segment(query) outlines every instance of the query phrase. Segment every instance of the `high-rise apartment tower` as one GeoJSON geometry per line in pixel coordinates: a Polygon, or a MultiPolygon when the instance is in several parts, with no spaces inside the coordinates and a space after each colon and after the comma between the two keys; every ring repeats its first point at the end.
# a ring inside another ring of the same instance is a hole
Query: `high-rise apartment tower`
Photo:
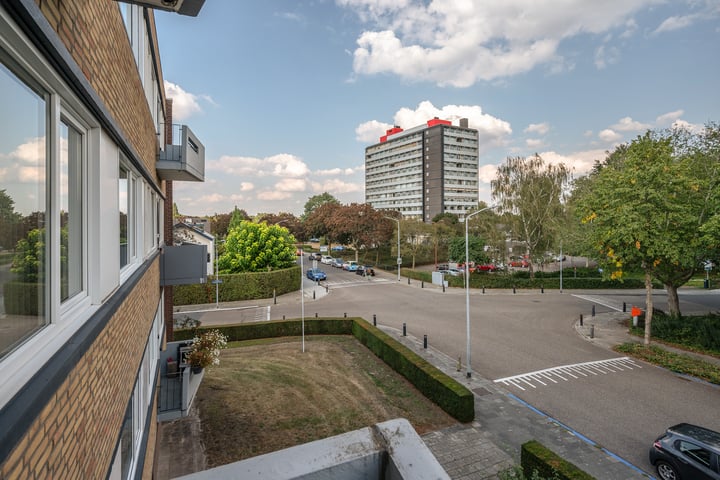
{"type": "Polygon", "coordinates": [[[365,153],[365,201],[378,210],[399,211],[404,218],[418,218],[429,224],[438,213],[453,213],[464,219],[466,212],[478,205],[478,130],[468,128],[468,119],[460,119],[458,126],[453,126],[450,121],[440,119],[436,117],[419,126],[406,130],[396,126],[388,130],[378,143],[367,147],[365,153]]]}

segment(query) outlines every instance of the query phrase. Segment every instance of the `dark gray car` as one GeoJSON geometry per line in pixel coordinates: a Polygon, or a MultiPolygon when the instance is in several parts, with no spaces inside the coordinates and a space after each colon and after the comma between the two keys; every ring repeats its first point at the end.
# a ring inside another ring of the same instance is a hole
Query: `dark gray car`
{"type": "Polygon", "coordinates": [[[655,466],[659,477],[664,480],[720,480],[720,433],[701,427],[685,423],[668,428],[664,435],[657,438],[649,452],[649,459],[651,464],[655,466]]]}

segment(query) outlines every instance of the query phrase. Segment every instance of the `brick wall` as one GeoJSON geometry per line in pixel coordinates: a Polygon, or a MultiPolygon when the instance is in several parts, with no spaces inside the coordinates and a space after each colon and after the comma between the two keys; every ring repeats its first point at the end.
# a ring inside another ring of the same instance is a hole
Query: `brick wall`
{"type": "MultiPolygon", "coordinates": [[[[34,0],[37,4],[68,50],[123,132],[133,145],[149,171],[154,173],[158,149],[158,139],[124,24],[117,2],[110,0],[34,0]]],[[[150,24],[154,27],[153,11],[149,10],[150,24]]]]}
{"type": "MultiPolygon", "coordinates": [[[[118,310],[100,335],[60,387],[0,469],[0,478],[15,479],[38,478],[105,478],[112,460],[127,405],[133,390],[136,376],[159,300],[159,261],[156,261],[118,310]]],[[[156,424],[152,422],[151,438],[155,438],[156,424]]],[[[151,470],[152,464],[146,464],[147,469],[151,470]]],[[[155,445],[148,443],[150,451],[155,445]]]]}
{"type": "MultiPolygon", "coordinates": [[[[82,356],[42,411],[33,421],[23,437],[0,467],[0,478],[105,478],[110,467],[127,406],[133,390],[137,373],[160,298],[159,277],[159,260],[156,260],[118,309],[86,353],[82,356]]],[[[109,0],[34,0],[94,89],[149,171],[154,173],[158,147],[158,139],[117,2],[109,0]]],[[[146,456],[146,473],[152,471],[156,426],[154,412],[146,456]]],[[[154,27],[154,18],[150,12],[150,22],[154,27]]]]}

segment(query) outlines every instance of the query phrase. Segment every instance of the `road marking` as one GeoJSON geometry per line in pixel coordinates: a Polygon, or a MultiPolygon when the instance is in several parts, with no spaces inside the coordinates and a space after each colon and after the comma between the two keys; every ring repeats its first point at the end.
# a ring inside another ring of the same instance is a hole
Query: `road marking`
{"type": "Polygon", "coordinates": [[[560,366],[503,378],[494,380],[495,383],[501,383],[507,386],[512,385],[524,391],[523,383],[532,388],[537,388],[536,383],[543,386],[548,386],[547,380],[557,384],[558,380],[569,381],[568,376],[578,380],[579,375],[586,377],[590,375],[596,376],[611,373],[619,373],[627,370],[640,369],[643,367],[628,357],[620,357],[611,359],[560,366]]]}
{"type": "Polygon", "coordinates": [[[601,305],[616,311],[622,311],[622,308],[612,304],[608,302],[608,301],[605,297],[592,295],[586,295],[572,294],[573,297],[579,298],[584,300],[601,305]]]}

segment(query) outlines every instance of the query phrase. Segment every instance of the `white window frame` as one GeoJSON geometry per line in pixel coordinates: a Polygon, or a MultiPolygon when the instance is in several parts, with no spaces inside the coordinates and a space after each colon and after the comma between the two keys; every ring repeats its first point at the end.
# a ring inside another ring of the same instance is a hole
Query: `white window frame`
{"type": "Polygon", "coordinates": [[[88,220],[88,206],[93,200],[90,196],[88,185],[88,170],[95,153],[91,146],[99,140],[100,124],[54,69],[17,26],[5,9],[0,8],[0,47],[15,65],[10,70],[18,79],[27,84],[36,86],[45,92],[47,119],[46,136],[46,237],[49,241],[46,253],[46,325],[0,361],[5,373],[3,387],[0,391],[0,407],[6,404],[42,366],[58,351],[87,320],[97,308],[91,304],[92,285],[88,280],[89,246],[98,235],[88,220]],[[82,289],[76,294],[62,303],[60,289],[60,231],[59,170],[60,135],[59,131],[61,118],[83,133],[82,181],[83,185],[82,204],[83,225],[82,240],[82,289]]]}

